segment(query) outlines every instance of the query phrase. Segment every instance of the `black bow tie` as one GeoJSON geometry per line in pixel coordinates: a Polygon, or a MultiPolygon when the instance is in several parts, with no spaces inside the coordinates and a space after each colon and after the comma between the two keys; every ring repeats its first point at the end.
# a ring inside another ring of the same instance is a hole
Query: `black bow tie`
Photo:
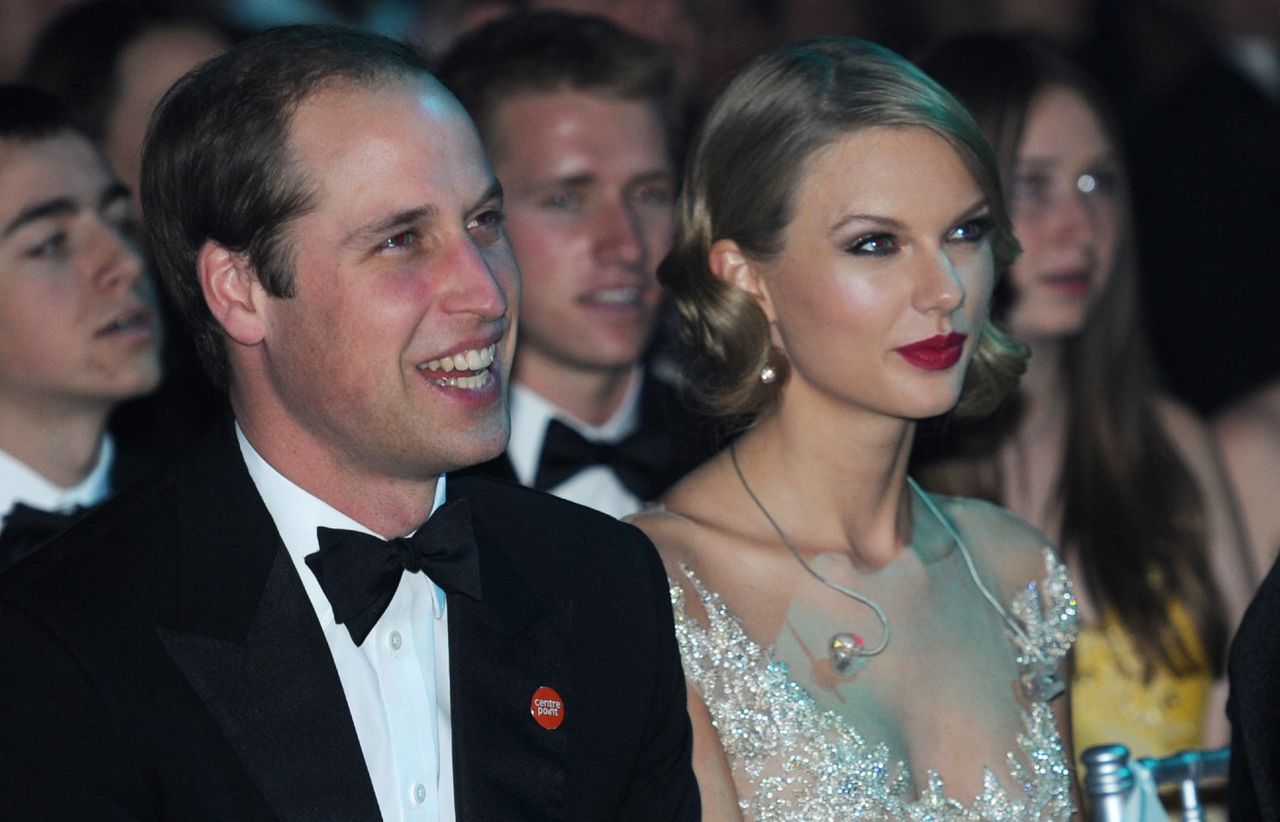
{"type": "Polygon", "coordinates": [[[0,534],[0,569],[13,565],[68,528],[88,510],[83,507],[77,507],[67,512],[53,512],[37,509],[17,502],[4,519],[0,534]]]}
{"type": "Polygon", "coordinates": [[[625,487],[643,501],[649,501],[661,487],[663,471],[669,459],[670,443],[666,434],[640,431],[616,443],[593,442],[558,420],[552,419],[547,426],[534,483],[535,488],[543,491],[553,488],[587,467],[600,464],[609,467],[625,487]]]}
{"type": "Polygon", "coordinates": [[[413,536],[385,541],[376,536],[354,531],[317,527],[320,550],[305,558],[332,606],[336,622],[345,625],[357,646],[363,642],[393,598],[403,572],[424,572],[442,589],[480,599],[480,579],[477,550],[467,499],[458,499],[441,506],[413,536]]]}

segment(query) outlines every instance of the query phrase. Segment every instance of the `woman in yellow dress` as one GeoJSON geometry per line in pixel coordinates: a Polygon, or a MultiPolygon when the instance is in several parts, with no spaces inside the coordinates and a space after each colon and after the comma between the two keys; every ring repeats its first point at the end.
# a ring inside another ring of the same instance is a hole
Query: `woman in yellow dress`
{"type": "MultiPolygon", "coordinates": [[[[1082,616],[1072,683],[1074,742],[1078,753],[1095,744],[1121,742],[1141,757],[1227,742],[1222,676],[1227,642],[1251,590],[1242,538],[1204,427],[1189,411],[1158,392],[1138,318],[1137,276],[1124,169],[1116,135],[1099,93],[1083,73],[1046,44],[1012,35],[972,35],[945,43],[922,65],[969,108],[996,149],[1016,236],[1023,250],[993,310],[1014,336],[1028,344],[1033,353],[1017,397],[998,414],[973,425],[941,421],[931,436],[920,438],[928,468],[920,474],[927,488],[996,500],[1043,530],[1059,545],[1078,585],[1082,616]]],[[[1194,203],[1169,206],[1189,208],[1188,231],[1194,231],[1194,203]]]]}

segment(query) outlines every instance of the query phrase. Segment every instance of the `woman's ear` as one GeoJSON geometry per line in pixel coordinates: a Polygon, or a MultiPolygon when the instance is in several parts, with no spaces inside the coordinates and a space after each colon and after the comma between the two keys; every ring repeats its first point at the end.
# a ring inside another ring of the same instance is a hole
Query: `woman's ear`
{"type": "Polygon", "coordinates": [[[257,345],[265,336],[265,318],[262,310],[268,297],[258,280],[256,271],[245,255],[231,250],[210,239],[201,248],[197,257],[197,272],[204,298],[215,320],[222,326],[229,338],[243,345],[257,345]]]}
{"type": "Polygon", "coordinates": [[[711,271],[716,277],[744,291],[756,301],[770,323],[775,322],[775,313],[765,280],[762,274],[760,265],[745,254],[734,240],[722,239],[715,242],[709,251],[708,264],[711,271]]]}

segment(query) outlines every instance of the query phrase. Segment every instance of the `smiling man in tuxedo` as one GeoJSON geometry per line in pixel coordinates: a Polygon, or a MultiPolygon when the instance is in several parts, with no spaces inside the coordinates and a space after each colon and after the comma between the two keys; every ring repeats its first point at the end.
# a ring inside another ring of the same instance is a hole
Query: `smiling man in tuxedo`
{"type": "Polygon", "coordinates": [[[1,601],[0,806],[24,819],[50,816],[207,819],[694,819],[699,814],[682,680],[662,566],[639,532],[575,505],[483,478],[446,479],[446,473],[492,458],[506,445],[506,384],[514,342],[520,277],[503,228],[503,195],[468,116],[410,49],[377,37],[333,28],[293,27],[262,34],[180,80],[156,111],[144,156],[143,203],[157,266],[192,324],[211,375],[227,387],[234,415],[194,451],[89,517],[28,563],[1,601]]]}

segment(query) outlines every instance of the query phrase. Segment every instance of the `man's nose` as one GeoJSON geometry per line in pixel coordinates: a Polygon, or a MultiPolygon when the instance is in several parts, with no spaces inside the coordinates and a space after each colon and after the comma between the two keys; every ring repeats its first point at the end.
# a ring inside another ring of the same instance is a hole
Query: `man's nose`
{"type": "Polygon", "coordinates": [[[602,262],[635,265],[643,262],[647,253],[636,215],[622,202],[611,202],[601,207],[594,224],[596,255],[602,262]]]}
{"type": "Polygon", "coordinates": [[[131,241],[123,235],[118,228],[102,223],[96,223],[86,244],[84,266],[94,284],[104,290],[128,290],[143,276],[145,265],[140,253],[131,241]]]}
{"type": "Polygon", "coordinates": [[[515,261],[504,243],[501,248],[482,248],[472,239],[468,237],[463,239],[454,261],[454,281],[452,310],[472,313],[486,320],[496,320],[507,314],[509,301],[508,289],[515,278],[515,261]]]}

